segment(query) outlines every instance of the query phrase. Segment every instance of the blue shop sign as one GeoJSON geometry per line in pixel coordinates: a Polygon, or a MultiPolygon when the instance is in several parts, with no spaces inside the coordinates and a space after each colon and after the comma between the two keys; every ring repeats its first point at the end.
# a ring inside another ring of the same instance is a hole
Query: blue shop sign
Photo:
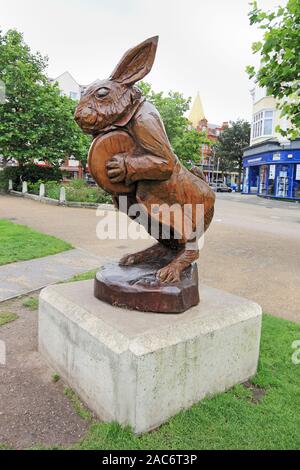
{"type": "Polygon", "coordinates": [[[300,150],[296,150],[292,150],[284,151],[277,152],[279,151],[268,152],[243,158],[243,167],[254,166],[258,166],[264,164],[288,163],[300,163],[300,150]]]}
{"type": "Polygon", "coordinates": [[[260,196],[276,198],[284,198],[300,200],[300,162],[299,153],[295,159],[295,154],[287,153],[283,154],[279,152],[273,152],[258,156],[247,157],[247,162],[244,161],[243,184],[243,193],[250,194],[256,194],[260,196]]]}

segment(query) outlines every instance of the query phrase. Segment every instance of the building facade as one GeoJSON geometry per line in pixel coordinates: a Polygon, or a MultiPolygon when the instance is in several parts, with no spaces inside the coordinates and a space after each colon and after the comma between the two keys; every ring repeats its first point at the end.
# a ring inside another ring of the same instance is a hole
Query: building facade
{"type": "Polygon", "coordinates": [[[278,124],[282,129],[286,129],[288,125],[287,119],[280,116],[280,112],[277,108],[277,103],[274,97],[268,96],[265,89],[256,88],[251,92],[253,101],[253,113],[250,146],[245,149],[243,159],[243,193],[248,194],[256,194],[264,197],[300,200],[300,138],[292,141],[282,137],[275,129],[278,124]]]}
{"type": "MultiPolygon", "coordinates": [[[[228,122],[224,121],[221,125],[209,123],[205,116],[201,99],[199,93],[198,93],[192,105],[188,118],[192,128],[200,132],[204,133],[207,138],[214,143],[216,143],[224,129],[228,128],[228,122]]],[[[206,177],[207,181],[211,182],[216,181],[223,181],[229,184],[235,184],[238,176],[238,172],[225,172],[219,171],[218,162],[215,156],[214,148],[210,145],[206,144],[202,144],[200,152],[200,163],[206,177]]]]}
{"type": "MultiPolygon", "coordinates": [[[[86,85],[80,85],[68,71],[66,71],[53,80],[52,78],[50,82],[57,83],[60,90],[61,94],[67,96],[75,101],[79,101],[86,88],[86,85]]],[[[66,158],[64,162],[60,167],[60,168],[63,173],[63,180],[66,181],[73,179],[83,178],[84,174],[84,170],[80,161],[75,158],[74,156],[70,156],[70,158],[66,158]]]]}
{"type": "Polygon", "coordinates": [[[49,80],[53,83],[57,82],[59,88],[61,92],[61,94],[69,97],[74,100],[80,100],[81,97],[86,88],[86,86],[78,84],[78,83],[71,74],[67,71],[57,77],[57,78],[49,80]]]}

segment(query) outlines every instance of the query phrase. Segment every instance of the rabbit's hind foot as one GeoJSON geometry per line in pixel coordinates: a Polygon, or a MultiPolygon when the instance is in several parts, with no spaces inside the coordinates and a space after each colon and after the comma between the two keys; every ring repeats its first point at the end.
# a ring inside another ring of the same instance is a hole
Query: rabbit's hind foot
{"type": "Polygon", "coordinates": [[[199,255],[199,250],[190,250],[184,249],[179,252],[175,258],[168,264],[157,272],[157,278],[163,283],[175,283],[179,282],[182,271],[192,264],[192,262],[198,259],[199,255]]]}

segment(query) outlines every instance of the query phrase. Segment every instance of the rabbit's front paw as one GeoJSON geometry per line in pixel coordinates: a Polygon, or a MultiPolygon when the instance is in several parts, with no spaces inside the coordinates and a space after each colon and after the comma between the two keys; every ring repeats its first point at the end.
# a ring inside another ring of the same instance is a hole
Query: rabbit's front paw
{"type": "Polygon", "coordinates": [[[125,155],[123,154],[118,154],[116,155],[115,155],[108,161],[106,165],[108,177],[109,177],[112,183],[118,183],[124,181],[124,180],[126,176],[125,155]]]}
{"type": "Polygon", "coordinates": [[[161,269],[157,272],[157,278],[163,283],[175,283],[180,281],[180,272],[176,266],[170,264],[161,269]]]}

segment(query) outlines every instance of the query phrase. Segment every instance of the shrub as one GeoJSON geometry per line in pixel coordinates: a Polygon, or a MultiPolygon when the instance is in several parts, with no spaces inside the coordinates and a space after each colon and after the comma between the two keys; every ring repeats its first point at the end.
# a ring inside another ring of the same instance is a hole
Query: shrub
{"type": "MultiPolygon", "coordinates": [[[[61,186],[64,186],[66,191],[66,197],[67,201],[74,202],[108,203],[112,202],[111,196],[100,188],[98,187],[91,187],[87,185],[85,181],[81,179],[77,179],[63,184],[55,181],[49,181],[45,182],[45,196],[54,199],[59,199],[59,195],[61,186]]],[[[35,183],[29,183],[28,188],[29,192],[35,194],[39,195],[39,189],[40,185],[43,181],[41,180],[35,183]]]]}
{"type": "Polygon", "coordinates": [[[0,171],[0,192],[6,192],[8,189],[8,179],[6,179],[4,172],[5,171],[0,171]]]}
{"type": "Polygon", "coordinates": [[[81,202],[104,203],[111,203],[112,201],[111,196],[98,187],[91,187],[86,184],[84,180],[78,180],[74,180],[64,185],[66,190],[66,195],[67,201],[81,202]]]}
{"type": "Polygon", "coordinates": [[[17,166],[9,167],[4,168],[2,178],[6,183],[10,178],[13,182],[13,189],[20,190],[22,185],[22,181],[26,181],[29,183],[36,183],[40,181],[44,181],[45,182],[50,180],[58,182],[62,180],[62,173],[60,169],[56,167],[43,167],[32,164],[29,164],[21,167],[17,166]]]}

